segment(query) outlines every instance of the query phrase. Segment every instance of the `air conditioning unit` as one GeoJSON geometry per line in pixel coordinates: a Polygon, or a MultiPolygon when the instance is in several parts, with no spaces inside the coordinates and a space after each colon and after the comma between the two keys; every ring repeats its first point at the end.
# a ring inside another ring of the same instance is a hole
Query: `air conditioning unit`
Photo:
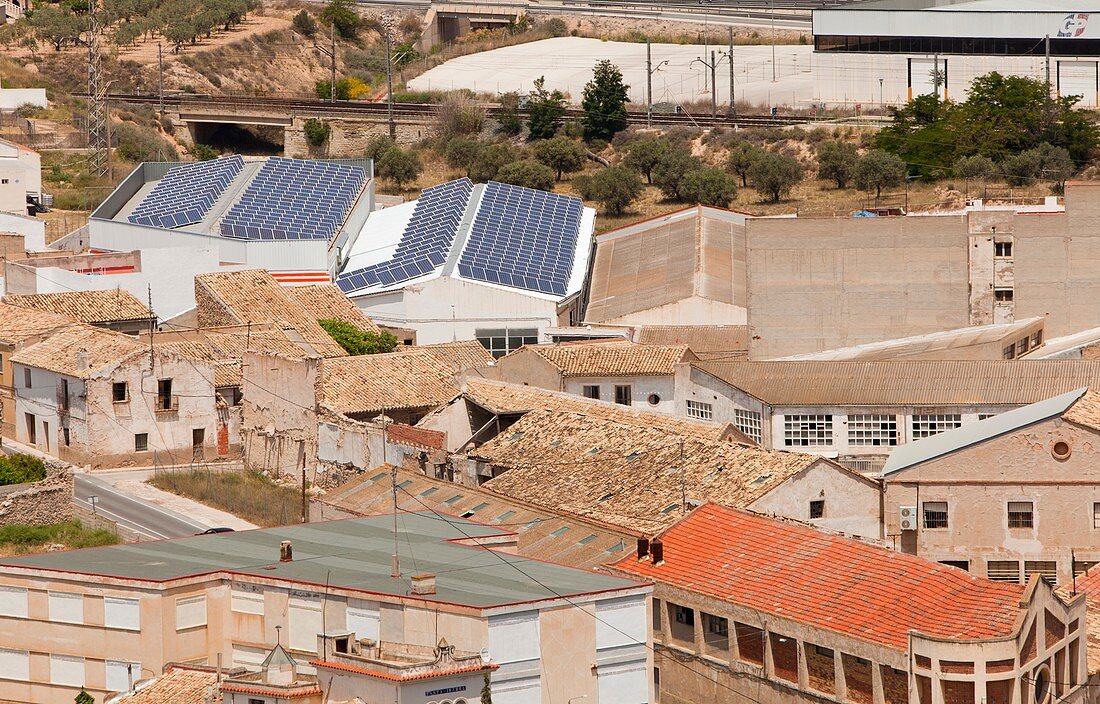
{"type": "Polygon", "coordinates": [[[899,509],[899,526],[901,531],[913,531],[917,530],[917,508],[914,506],[901,506],[899,509]]]}

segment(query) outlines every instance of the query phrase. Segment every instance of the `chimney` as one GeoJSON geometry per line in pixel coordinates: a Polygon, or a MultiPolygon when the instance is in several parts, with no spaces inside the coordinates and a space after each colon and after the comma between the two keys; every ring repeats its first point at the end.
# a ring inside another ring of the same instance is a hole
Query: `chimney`
{"type": "Polygon", "coordinates": [[[646,558],[649,552],[649,539],[645,537],[640,537],[637,541],[637,559],[640,561],[646,558]]]}
{"type": "Polygon", "coordinates": [[[292,545],[291,541],[285,540],[280,543],[280,562],[289,562],[293,560],[292,545]]]}
{"type": "Polygon", "coordinates": [[[79,349],[76,353],[75,360],[78,371],[87,371],[89,364],[89,359],[87,349],[79,349]]]}
{"type": "Polygon", "coordinates": [[[411,582],[412,594],[417,595],[432,595],[436,594],[436,576],[433,574],[424,573],[411,576],[411,582]]]}
{"type": "Polygon", "coordinates": [[[650,545],[650,553],[652,557],[652,561],[654,565],[658,565],[663,564],[663,543],[659,540],[654,539],[650,545]]]}

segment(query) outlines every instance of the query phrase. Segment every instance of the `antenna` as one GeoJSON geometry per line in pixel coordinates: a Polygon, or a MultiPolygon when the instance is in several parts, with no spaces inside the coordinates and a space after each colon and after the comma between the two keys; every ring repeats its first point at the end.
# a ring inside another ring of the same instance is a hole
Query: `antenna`
{"type": "MultiPolygon", "coordinates": [[[[149,325],[150,357],[151,371],[155,363],[154,341],[155,321],[155,314],[153,313],[151,293],[151,284],[147,284],[148,309],[150,318],[149,325]]],[[[118,304],[119,309],[121,309],[121,302],[119,299],[118,304]]],[[[120,296],[120,287],[117,291],[120,296]]]]}
{"type": "MultiPolygon", "coordinates": [[[[396,578],[401,577],[398,549],[398,511],[397,488],[397,465],[391,467],[390,471],[393,500],[393,536],[394,546],[392,558],[392,564],[391,577],[396,578]]],[[[383,427],[383,447],[386,441],[384,426],[383,427]]]]}
{"type": "Polygon", "coordinates": [[[108,175],[109,169],[108,115],[106,86],[103,81],[100,42],[101,29],[100,22],[100,0],[91,0],[89,7],[90,23],[88,41],[88,97],[90,101],[88,115],[88,132],[90,155],[90,171],[100,177],[108,175]]]}

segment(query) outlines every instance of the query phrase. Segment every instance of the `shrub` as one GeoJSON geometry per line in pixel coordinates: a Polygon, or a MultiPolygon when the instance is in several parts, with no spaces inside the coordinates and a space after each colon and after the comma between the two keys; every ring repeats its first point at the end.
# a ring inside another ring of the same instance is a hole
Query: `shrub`
{"type": "Polygon", "coordinates": [[[377,163],[387,151],[396,146],[396,142],[386,134],[378,134],[369,138],[364,149],[364,156],[373,160],[377,163]]]}
{"type": "Polygon", "coordinates": [[[541,28],[551,37],[563,37],[568,35],[568,28],[564,20],[555,17],[546,21],[541,24],[541,28]]]}
{"type": "Polygon", "coordinates": [[[661,159],[669,150],[668,144],[663,140],[656,138],[647,138],[638,140],[630,144],[625,158],[623,162],[624,165],[637,171],[646,177],[646,182],[652,184],[652,174],[655,167],[659,164],[661,159]]]}
{"type": "Polygon", "coordinates": [[[378,333],[363,330],[347,322],[336,319],[322,319],[317,322],[349,355],[356,356],[391,352],[395,349],[397,342],[396,338],[390,333],[385,331],[378,333]]]}
{"type": "Polygon", "coordinates": [[[966,179],[988,179],[996,176],[997,172],[996,164],[990,158],[980,155],[958,158],[953,167],[953,172],[956,177],[966,179]]]}
{"type": "Polygon", "coordinates": [[[820,178],[834,181],[838,189],[845,188],[847,184],[854,176],[859,160],[858,150],[854,145],[837,141],[830,141],[820,144],[817,148],[818,174],[820,178]]]}
{"type": "Polygon", "coordinates": [[[497,115],[497,120],[500,132],[506,135],[513,136],[518,135],[522,132],[523,124],[518,112],[519,106],[519,94],[516,92],[509,92],[501,95],[500,102],[500,110],[497,115]]]}
{"type": "Polygon", "coordinates": [[[456,137],[447,142],[443,152],[443,157],[447,164],[453,168],[460,169],[469,177],[473,164],[485,146],[480,140],[460,137],[456,137]]]}
{"type": "Polygon", "coordinates": [[[771,202],[777,202],[791,190],[802,179],[803,171],[802,165],[792,157],[773,152],[765,151],[754,161],[748,171],[748,179],[755,189],[768,196],[771,202]]]}
{"type": "Polygon", "coordinates": [[[653,170],[652,183],[658,187],[666,198],[677,200],[681,198],[680,186],[684,175],[689,172],[701,168],[701,164],[685,147],[671,147],[660,159],[653,170]]]}
{"type": "Polygon", "coordinates": [[[551,139],[542,141],[534,145],[535,156],[537,160],[551,169],[556,173],[556,180],[561,180],[563,173],[567,172],[571,173],[579,171],[583,168],[585,156],[585,149],[579,142],[565,137],[555,137],[551,139]]]}
{"type": "Polygon", "coordinates": [[[565,112],[565,95],[559,90],[548,90],[545,86],[545,77],[540,77],[534,81],[534,89],[528,96],[527,104],[529,128],[529,138],[533,140],[553,137],[561,126],[565,112]]]}
{"type": "Polygon", "coordinates": [[[157,132],[153,129],[142,127],[133,123],[125,122],[114,126],[113,133],[113,138],[116,148],[116,152],[121,158],[131,162],[158,161],[178,161],[179,156],[174,147],[157,132]]]}
{"type": "Polygon", "coordinates": [[[875,190],[876,197],[880,196],[883,188],[896,187],[904,183],[906,175],[906,166],[903,160],[894,154],[880,150],[871,150],[860,159],[854,173],[854,179],[857,186],[864,190],[875,190]]]}
{"type": "Polygon", "coordinates": [[[633,171],[620,165],[604,169],[589,177],[579,178],[575,181],[575,186],[584,199],[595,201],[601,205],[605,213],[611,215],[619,215],[639,196],[643,188],[640,177],[633,171]]]}
{"type": "Polygon", "coordinates": [[[439,137],[445,141],[457,136],[468,136],[478,134],[484,126],[486,115],[485,109],[474,99],[461,94],[447,94],[435,110],[437,122],[437,130],[439,137]]]}
{"type": "Polygon", "coordinates": [[[46,467],[41,459],[31,455],[17,453],[10,456],[0,456],[0,485],[19,484],[40,481],[46,477],[46,467]]]}
{"type": "Polygon", "coordinates": [[[198,161],[206,161],[215,159],[219,156],[217,150],[212,146],[204,144],[193,144],[188,148],[188,152],[191,157],[198,161]]]}
{"type": "Polygon", "coordinates": [[[742,187],[747,187],[749,171],[754,163],[764,153],[761,148],[748,142],[736,142],[730,145],[730,152],[728,160],[728,169],[740,177],[742,187]]]}
{"type": "Polygon", "coordinates": [[[348,0],[333,0],[320,12],[320,18],[325,24],[334,25],[338,34],[345,38],[354,38],[362,25],[362,19],[348,0]]]}
{"type": "Polygon", "coordinates": [[[553,171],[547,166],[532,159],[525,159],[504,165],[498,172],[495,180],[499,182],[534,189],[552,192],[555,180],[553,171]]]}
{"type": "Polygon", "coordinates": [[[304,132],[309,144],[316,147],[323,145],[330,137],[331,130],[328,124],[316,118],[310,118],[304,124],[304,132]]]}
{"type": "Polygon", "coordinates": [[[680,198],[688,202],[723,207],[728,207],[736,192],[735,178],[720,168],[705,168],[688,172],[681,180],[680,187],[680,198]]]}
{"type": "Polygon", "coordinates": [[[416,180],[423,169],[418,155],[410,150],[405,150],[395,146],[388,150],[377,163],[377,171],[379,175],[392,181],[401,189],[407,184],[416,180]]]}
{"type": "Polygon", "coordinates": [[[312,37],[318,31],[318,25],[310,13],[303,9],[296,14],[293,18],[292,23],[294,30],[307,37],[312,37]]]}
{"type": "Polygon", "coordinates": [[[502,167],[520,159],[520,155],[516,149],[508,144],[503,143],[490,145],[482,149],[473,162],[470,171],[470,178],[479,182],[494,180],[502,167]]]}

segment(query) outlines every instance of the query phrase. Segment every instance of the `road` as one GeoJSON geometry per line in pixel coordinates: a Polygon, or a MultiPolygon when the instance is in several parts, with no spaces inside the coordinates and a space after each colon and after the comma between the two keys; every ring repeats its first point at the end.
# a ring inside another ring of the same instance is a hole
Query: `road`
{"type": "MultiPolygon", "coordinates": [[[[96,512],[126,528],[130,529],[150,538],[157,539],[191,536],[210,527],[179,513],[163,508],[121,492],[110,484],[110,474],[93,475],[78,473],[74,475],[74,494],[77,501],[86,507],[91,508],[90,496],[96,496],[96,512]]],[[[125,472],[126,478],[139,479],[138,472],[125,472]]]]}

